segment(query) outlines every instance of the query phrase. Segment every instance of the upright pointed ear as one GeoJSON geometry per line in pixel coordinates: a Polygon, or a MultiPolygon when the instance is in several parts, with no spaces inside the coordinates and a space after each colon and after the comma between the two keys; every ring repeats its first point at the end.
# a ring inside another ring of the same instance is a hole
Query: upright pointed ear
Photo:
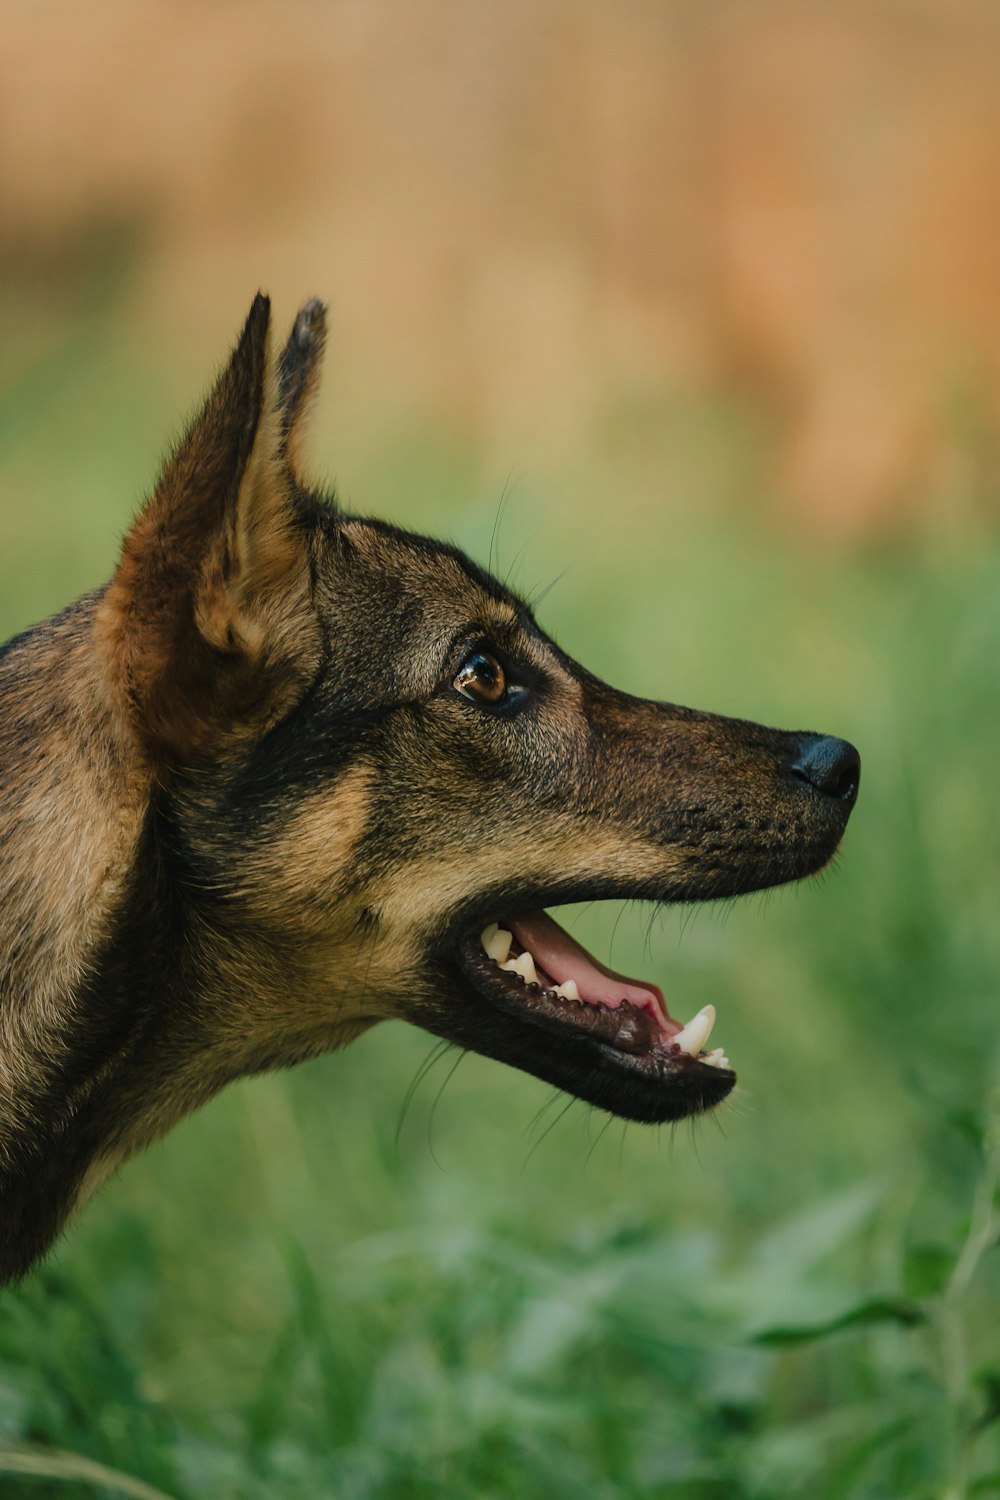
{"type": "Polygon", "coordinates": [[[281,411],[281,436],[282,448],[294,478],[301,484],[301,452],[307,418],[319,384],[320,371],[326,338],[326,306],[317,299],[311,299],[299,311],[279,363],[278,378],[278,398],[281,411]]]}
{"type": "Polygon", "coordinates": [[[233,354],[208,399],[164,469],[154,493],[126,537],[119,565],[99,610],[98,627],[113,678],[121,687],[140,733],[154,754],[190,763],[224,737],[259,733],[284,714],[316,674],[321,652],[321,632],[311,599],[310,527],[294,508],[285,454],[287,431],[269,341],[270,303],[257,295],[233,354]]]}

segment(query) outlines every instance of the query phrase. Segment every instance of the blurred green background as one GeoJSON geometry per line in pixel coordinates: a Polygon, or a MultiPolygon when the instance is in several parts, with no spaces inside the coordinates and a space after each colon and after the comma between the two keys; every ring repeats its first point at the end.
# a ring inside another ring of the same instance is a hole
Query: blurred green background
{"type": "Polygon", "coordinates": [[[695,911],[586,907],[572,930],[617,967],[659,979],[676,1016],[712,1001],[741,1085],[717,1116],[672,1130],[622,1126],[498,1065],[448,1052],[403,1025],[383,1025],[342,1054],[233,1088],[122,1172],[89,1206],[45,1266],[0,1299],[0,1494],[22,1500],[127,1494],[189,1500],[401,1500],[423,1496],[694,1500],[952,1500],[1000,1493],[1000,1281],[996,1192],[1000,1164],[996,771],[1000,682],[1000,555],[991,369],[1000,317],[998,271],[977,272],[995,99],[977,92],[990,11],[923,6],[902,49],[892,7],[819,21],[811,6],[746,7],[785,48],[765,56],[735,9],[626,5],[613,28],[599,6],[457,7],[179,6],[38,7],[11,8],[0,226],[0,632],[19,631],[110,574],[120,536],[261,283],[286,321],[307,293],[331,302],[331,350],[311,448],[316,476],[335,480],[344,503],[456,541],[485,563],[496,526],[501,571],[528,594],[547,587],[540,620],[573,655],[622,688],[741,716],[846,735],[863,751],[862,795],[834,868],[804,886],[695,911]],[[922,165],[923,219],[906,199],[909,160],[922,165]],[[864,133],[839,106],[859,96],[869,102],[864,133]],[[905,198],[922,238],[889,211],[905,198]],[[752,116],[759,153],[739,154],[752,116]]]}

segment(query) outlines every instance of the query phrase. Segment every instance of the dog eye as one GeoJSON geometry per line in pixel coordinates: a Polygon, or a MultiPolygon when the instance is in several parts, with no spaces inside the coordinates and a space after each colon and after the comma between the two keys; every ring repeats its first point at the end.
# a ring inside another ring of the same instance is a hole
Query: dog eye
{"type": "Polygon", "coordinates": [[[475,650],[465,659],[454,680],[454,687],[465,696],[476,702],[492,705],[500,704],[507,695],[507,683],[504,669],[495,657],[482,650],[475,650]]]}

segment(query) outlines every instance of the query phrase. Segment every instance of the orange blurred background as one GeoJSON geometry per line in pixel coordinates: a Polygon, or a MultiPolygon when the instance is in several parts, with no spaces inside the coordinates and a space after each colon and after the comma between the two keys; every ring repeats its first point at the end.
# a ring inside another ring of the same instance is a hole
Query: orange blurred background
{"type": "Polygon", "coordinates": [[[309,293],[329,300],[340,378],[354,401],[454,425],[487,451],[529,455],[536,443],[586,445],[603,419],[610,393],[711,392],[746,401],[769,435],[771,495],[835,533],[871,532],[974,486],[993,507],[1000,351],[1000,6],[980,0],[847,0],[835,7],[784,0],[621,0],[613,6],[590,0],[287,0],[283,3],[6,0],[0,49],[0,252],[9,335],[0,373],[9,378],[58,337],[73,299],[87,298],[95,255],[118,245],[116,307],[147,348],[205,371],[219,358],[259,284],[274,292],[283,322],[309,293]]]}

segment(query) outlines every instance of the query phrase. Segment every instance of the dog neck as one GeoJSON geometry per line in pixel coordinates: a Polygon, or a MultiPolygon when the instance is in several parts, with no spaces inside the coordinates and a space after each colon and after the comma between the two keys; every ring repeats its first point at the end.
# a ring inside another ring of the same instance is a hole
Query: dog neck
{"type": "Polygon", "coordinates": [[[152,782],[111,692],[95,638],[101,590],[10,645],[0,657],[0,1107],[0,1280],[19,1274],[49,1244],[86,1186],[199,1101],[176,1077],[197,1047],[186,1009],[175,1001],[177,956],[163,913],[171,908],[152,898],[157,865],[142,857],[149,835],[152,782]]]}
{"type": "Polygon", "coordinates": [[[99,592],[10,646],[0,659],[0,1074],[0,1282],[18,1276],[47,1248],[72,1212],[109,1173],[236,1077],[294,1063],[346,1043],[367,1026],[318,1002],[310,1012],[306,976],[296,976],[294,953],[274,954],[254,924],[214,909],[168,865],[177,838],[166,803],[116,706],[93,644],[99,592]]]}

